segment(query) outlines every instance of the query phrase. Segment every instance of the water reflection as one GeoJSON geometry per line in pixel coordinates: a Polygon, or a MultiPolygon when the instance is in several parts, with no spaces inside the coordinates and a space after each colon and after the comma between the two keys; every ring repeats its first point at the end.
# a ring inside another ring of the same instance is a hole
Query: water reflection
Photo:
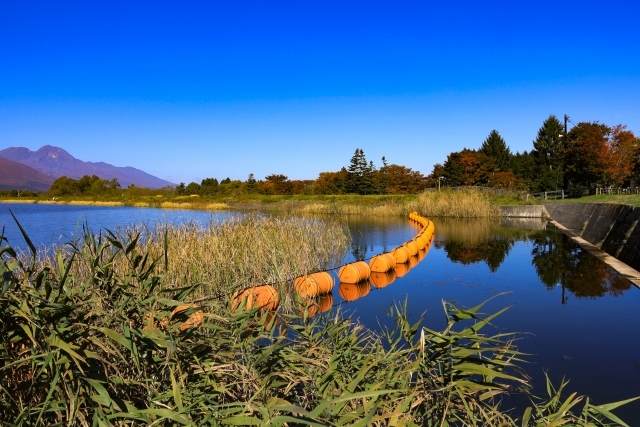
{"type": "Polygon", "coordinates": [[[532,264],[541,282],[549,289],[561,285],[563,291],[561,303],[567,303],[569,293],[578,298],[595,298],[607,295],[618,296],[631,287],[631,283],[617,272],[581,248],[554,227],[538,220],[509,220],[498,222],[487,220],[474,221],[473,224],[459,220],[442,220],[437,222],[439,237],[435,244],[436,248],[444,250],[449,260],[466,265],[484,262],[494,274],[505,260],[516,242],[526,242],[532,245],[532,264]]]}
{"type": "Polygon", "coordinates": [[[550,289],[556,286],[562,286],[563,291],[562,304],[568,302],[564,291],[568,291],[578,298],[591,298],[602,297],[606,295],[619,296],[631,287],[631,283],[617,272],[587,252],[583,250],[560,232],[554,228],[533,236],[532,262],[541,281],[550,289]]]}

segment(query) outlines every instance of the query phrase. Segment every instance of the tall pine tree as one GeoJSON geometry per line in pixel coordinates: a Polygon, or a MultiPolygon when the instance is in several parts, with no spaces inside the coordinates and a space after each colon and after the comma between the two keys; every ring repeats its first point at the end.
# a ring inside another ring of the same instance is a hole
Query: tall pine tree
{"type": "Polygon", "coordinates": [[[561,151],[563,146],[564,130],[562,125],[555,115],[550,115],[543,123],[542,127],[539,130],[536,138],[533,142],[534,149],[532,151],[538,171],[538,176],[535,181],[535,186],[538,191],[542,191],[554,189],[558,187],[562,187],[563,179],[563,169],[561,151]]]}
{"type": "Polygon", "coordinates": [[[495,161],[499,171],[505,172],[510,170],[511,153],[504,140],[496,130],[492,130],[481,146],[480,151],[495,161]]]}

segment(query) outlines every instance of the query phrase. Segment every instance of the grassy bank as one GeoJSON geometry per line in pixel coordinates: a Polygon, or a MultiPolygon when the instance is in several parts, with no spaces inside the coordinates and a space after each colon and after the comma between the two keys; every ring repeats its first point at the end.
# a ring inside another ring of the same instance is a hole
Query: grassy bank
{"type": "Polygon", "coordinates": [[[585,196],[578,198],[569,198],[562,200],[549,200],[543,202],[545,203],[603,203],[624,204],[634,206],[640,206],[640,195],[593,195],[591,196],[585,196]]]}
{"type": "MultiPolygon", "coordinates": [[[[191,260],[172,249],[191,242],[193,229],[178,229],[143,240],[125,230],[118,236],[85,236],[86,245],[47,259],[46,263],[36,257],[20,262],[8,246],[0,247],[0,275],[3,279],[0,291],[0,422],[16,426],[47,425],[190,425],[341,425],[485,425],[490,426],[603,425],[613,406],[595,406],[575,394],[568,396],[550,386],[544,400],[532,400],[529,409],[516,414],[501,408],[501,397],[508,393],[527,393],[528,378],[518,366],[523,357],[512,344],[516,335],[502,332],[493,336],[488,328],[500,318],[480,314],[483,305],[465,311],[444,303],[448,326],[440,332],[409,323],[404,306],[394,306],[388,314],[396,321],[396,329],[375,333],[333,311],[329,316],[301,317],[291,310],[281,313],[229,312],[227,296],[212,294],[199,304],[205,315],[201,327],[181,329],[194,308],[180,315],[170,316],[175,306],[212,291],[199,282],[211,266],[207,259],[191,260]],[[171,277],[172,264],[177,271],[198,268],[202,274],[171,277]]],[[[253,271],[285,265],[292,253],[270,250],[268,246],[257,246],[245,254],[247,270],[253,271]],[[267,267],[251,264],[265,259],[269,259],[267,267]]],[[[233,227],[298,228],[300,219],[284,219],[279,223],[265,223],[257,216],[233,227]]],[[[311,265],[323,258],[311,246],[301,262],[311,265]]],[[[315,231],[317,225],[305,224],[284,241],[297,243],[298,233],[315,231]]],[[[234,237],[223,233],[214,238],[229,240],[230,247],[246,247],[234,237]]],[[[205,229],[196,229],[196,233],[213,233],[205,229]]]]}
{"type": "Polygon", "coordinates": [[[65,198],[60,198],[56,201],[33,199],[0,199],[0,202],[21,203],[74,204],[81,205],[151,207],[173,209],[227,210],[231,209],[244,211],[257,210],[276,213],[292,213],[332,215],[404,216],[415,209],[428,216],[487,217],[497,216],[499,205],[537,203],[532,199],[528,202],[524,201],[516,194],[494,195],[473,189],[456,191],[444,188],[439,192],[435,191],[412,195],[317,195],[267,196],[255,194],[236,197],[171,196],[127,197],[112,200],[65,198]]]}

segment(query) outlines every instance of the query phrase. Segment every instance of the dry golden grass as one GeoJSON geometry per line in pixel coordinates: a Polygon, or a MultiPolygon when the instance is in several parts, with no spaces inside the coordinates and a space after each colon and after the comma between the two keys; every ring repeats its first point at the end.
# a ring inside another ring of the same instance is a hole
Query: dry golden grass
{"type": "Polygon", "coordinates": [[[27,204],[36,203],[36,200],[30,199],[3,199],[5,200],[0,200],[0,202],[5,203],[27,204]]]}
{"type": "MultiPolygon", "coordinates": [[[[228,295],[237,289],[271,283],[276,287],[283,298],[288,299],[292,279],[306,273],[335,266],[343,258],[350,243],[350,236],[347,228],[335,221],[325,221],[315,218],[302,218],[290,216],[278,217],[251,214],[220,221],[213,221],[204,226],[192,222],[178,225],[170,224],[159,224],[155,226],[131,227],[119,230],[114,233],[120,236],[141,235],[140,251],[148,253],[150,258],[162,260],[166,233],[168,246],[168,270],[164,273],[166,286],[183,287],[199,283],[203,284],[198,293],[197,297],[228,295]]],[[[82,280],[88,279],[91,257],[86,244],[80,252],[82,260],[74,265],[73,275],[82,280]]],[[[112,261],[117,274],[124,274],[130,267],[126,257],[120,254],[112,261]]],[[[55,260],[43,257],[44,265],[53,265],[55,260]]]]}
{"type": "Polygon", "coordinates": [[[192,207],[192,203],[183,203],[167,202],[163,202],[160,206],[161,208],[180,209],[187,209],[192,207]]]}
{"type": "Polygon", "coordinates": [[[389,202],[380,204],[371,205],[339,203],[335,204],[317,203],[310,203],[297,208],[293,208],[290,210],[306,214],[339,215],[361,215],[384,216],[399,216],[408,214],[411,210],[408,204],[389,202]]]}
{"type": "Polygon", "coordinates": [[[138,202],[134,204],[134,207],[149,207],[150,205],[149,203],[143,202],[138,202]]]}
{"type": "Polygon", "coordinates": [[[124,206],[124,202],[117,202],[109,201],[111,202],[91,201],[75,201],[73,200],[68,202],[65,204],[74,205],[99,206],[124,206]]]}
{"type": "Polygon", "coordinates": [[[228,204],[224,203],[213,203],[206,205],[206,209],[209,210],[228,210],[233,209],[228,204]]]}
{"type": "Polygon", "coordinates": [[[415,202],[415,208],[421,215],[429,217],[480,218],[485,217],[498,217],[500,214],[499,206],[491,202],[490,198],[486,193],[473,189],[464,189],[458,190],[444,189],[441,191],[426,192],[419,195],[417,202],[415,202]]]}

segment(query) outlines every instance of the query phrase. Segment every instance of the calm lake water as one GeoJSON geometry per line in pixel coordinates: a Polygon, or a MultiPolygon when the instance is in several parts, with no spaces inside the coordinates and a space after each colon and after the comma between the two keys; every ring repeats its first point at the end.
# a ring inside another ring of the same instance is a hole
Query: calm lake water
{"type": "MultiPolygon", "coordinates": [[[[333,292],[333,303],[374,330],[391,323],[384,313],[393,301],[402,302],[406,299],[413,320],[424,314],[424,325],[440,330],[445,324],[442,301],[456,301],[460,307],[472,307],[498,294],[505,293],[489,302],[483,311],[490,314],[506,306],[513,306],[494,321],[495,328],[484,333],[525,332],[517,344],[520,350],[529,354],[524,368],[531,377],[535,393],[545,395],[544,372],[558,385],[563,377],[571,380],[566,390],[589,395],[596,404],[640,396],[640,290],[607,266],[578,247],[555,228],[539,220],[523,221],[452,220],[435,218],[436,238],[428,254],[402,277],[390,277],[391,283],[379,289],[368,285],[359,290],[363,297],[353,299],[351,289],[336,287],[333,292]]],[[[0,225],[6,224],[5,234],[13,244],[22,248],[26,247],[8,211],[12,210],[34,242],[40,245],[62,243],[79,234],[85,221],[93,231],[136,223],[163,221],[169,222],[223,220],[233,214],[197,211],[55,205],[17,205],[0,204],[0,225]]],[[[344,262],[366,258],[391,250],[415,236],[418,229],[407,220],[400,218],[350,218],[348,223],[352,236],[352,247],[344,262]]],[[[635,402],[615,412],[631,425],[640,425],[640,404],[635,402]]],[[[519,405],[516,398],[511,406],[515,406],[519,405]]]]}

